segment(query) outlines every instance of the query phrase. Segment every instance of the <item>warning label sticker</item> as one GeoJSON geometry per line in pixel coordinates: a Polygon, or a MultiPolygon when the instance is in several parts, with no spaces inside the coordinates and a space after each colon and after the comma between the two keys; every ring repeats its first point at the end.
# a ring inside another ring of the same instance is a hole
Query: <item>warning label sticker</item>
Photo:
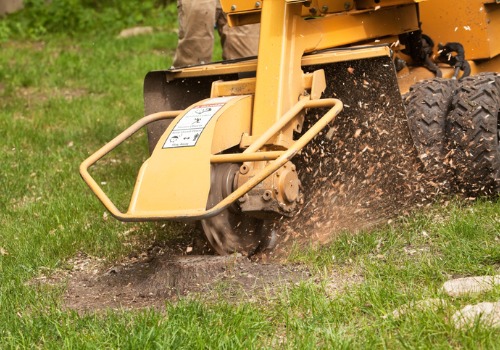
{"type": "MultiPolygon", "coordinates": [[[[163,146],[164,149],[169,148],[190,147],[195,146],[205,127],[210,121],[212,117],[216,114],[219,109],[223,107],[225,103],[212,103],[203,105],[197,106],[188,111],[175,126],[166,140],[163,146]]],[[[215,98],[212,102],[219,102],[215,98]]]]}

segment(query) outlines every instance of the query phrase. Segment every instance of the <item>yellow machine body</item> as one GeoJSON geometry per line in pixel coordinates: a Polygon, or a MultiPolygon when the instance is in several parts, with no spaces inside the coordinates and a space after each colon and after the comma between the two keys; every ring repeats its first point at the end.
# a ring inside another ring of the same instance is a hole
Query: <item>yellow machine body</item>
{"type": "MultiPolygon", "coordinates": [[[[197,219],[214,215],[232,203],[228,201],[217,209],[207,212],[207,200],[210,189],[211,164],[227,162],[245,163],[250,170],[246,187],[241,186],[231,200],[233,202],[289,161],[309,140],[322,130],[318,125],[311,128],[308,138],[296,140],[293,134],[302,130],[305,108],[330,107],[321,123],[324,128],[326,120],[332,120],[342,109],[340,101],[320,99],[326,84],[325,75],[323,70],[304,73],[303,67],[314,65],[375,57],[388,57],[392,54],[387,47],[371,47],[320,53],[304,56],[304,54],[381,37],[392,36],[418,29],[417,3],[412,0],[391,1],[380,6],[370,1],[359,1],[342,10],[335,1],[314,1],[307,7],[300,1],[264,0],[259,8],[247,1],[221,2],[234,25],[247,21],[248,12],[258,15],[261,23],[261,34],[258,59],[230,64],[215,64],[170,71],[163,74],[161,84],[188,79],[255,72],[256,77],[232,80],[212,79],[210,95],[200,102],[174,108],[162,107],[154,113],[166,110],[184,110],[157,134],[151,156],[141,167],[127,212],[121,213],[90,177],[87,169],[101,157],[135,131],[131,129],[82,165],[82,175],[113,215],[124,220],[197,219]],[[196,112],[216,105],[220,108],[208,120],[197,140],[186,146],[172,141],[174,137],[193,138],[197,132],[185,125],[192,122],[196,112]],[[316,13],[311,6],[322,7],[322,14],[311,18],[305,17],[303,12],[316,13]],[[238,145],[243,154],[225,155],[221,153],[238,145]],[[261,165],[262,161],[271,161],[268,167],[261,165]],[[179,131],[184,126],[184,133],[179,131]]],[[[278,193],[277,198],[298,198],[282,185],[288,194],[278,193]]]]}
{"type": "MultiPolygon", "coordinates": [[[[220,0],[231,26],[261,22],[258,58],[253,58],[149,73],[145,80],[145,107],[147,115],[85,161],[80,169],[83,178],[111,213],[120,220],[207,220],[218,215],[229,216],[227,209],[239,201],[240,209],[260,218],[260,213],[269,212],[286,216],[297,210],[302,190],[291,159],[342,111],[342,101],[336,98],[321,98],[325,88],[332,97],[332,83],[339,74],[329,65],[377,60],[379,68],[387,72],[387,83],[399,99],[396,103],[400,111],[404,115],[392,59],[394,52],[405,48],[399,43],[398,36],[420,31],[420,21],[424,22],[423,29],[439,41],[461,41],[472,59],[497,59],[500,48],[500,11],[498,1],[404,0],[260,0],[220,0]],[[143,126],[147,126],[151,156],[140,169],[128,210],[124,213],[116,207],[90,175],[87,169],[143,126]],[[303,130],[306,111],[318,107],[319,118],[307,131],[303,130]],[[214,196],[214,184],[218,181],[224,195],[214,196]],[[218,164],[233,164],[235,169],[228,167],[216,169],[218,164]],[[451,18],[460,25],[443,25],[451,18]],[[464,11],[458,17],[455,11],[457,6],[464,11]],[[287,181],[268,180],[285,176],[287,181]],[[224,178],[222,186],[218,177],[224,178]],[[390,85],[393,77],[395,86],[390,85]]],[[[414,82],[411,77],[405,82],[414,82]]]]}
{"type": "Polygon", "coordinates": [[[432,0],[421,3],[420,7],[420,11],[422,22],[422,31],[433,38],[436,43],[459,42],[464,46],[468,60],[476,60],[491,59],[500,54],[500,2],[496,0],[470,0],[466,1],[448,0],[432,0]]]}
{"type": "MultiPolygon", "coordinates": [[[[420,14],[423,32],[428,35],[437,43],[459,42],[465,49],[466,58],[469,62],[472,76],[481,72],[500,72],[500,25],[500,0],[438,0],[429,0],[420,4],[420,14]]],[[[450,77],[453,70],[449,70],[443,74],[450,77]]]]}

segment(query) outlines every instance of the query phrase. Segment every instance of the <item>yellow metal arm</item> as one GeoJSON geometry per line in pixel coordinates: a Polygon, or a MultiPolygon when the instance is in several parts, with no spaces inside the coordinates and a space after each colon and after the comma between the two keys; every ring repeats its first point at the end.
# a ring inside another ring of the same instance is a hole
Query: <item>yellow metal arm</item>
{"type": "Polygon", "coordinates": [[[105,145],[81,163],[79,170],[83,179],[98,198],[113,216],[119,218],[123,215],[104,192],[88,172],[88,169],[107,154],[117,147],[143,127],[158,120],[172,119],[179,115],[183,111],[166,111],[149,115],[139,120],[121,133],[111,141],[105,145]]]}

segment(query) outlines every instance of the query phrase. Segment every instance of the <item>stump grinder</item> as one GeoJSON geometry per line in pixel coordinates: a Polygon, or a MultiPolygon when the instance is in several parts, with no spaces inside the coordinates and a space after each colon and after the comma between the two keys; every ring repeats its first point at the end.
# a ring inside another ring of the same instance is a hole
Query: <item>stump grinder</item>
{"type": "MultiPolygon", "coordinates": [[[[220,0],[231,26],[261,22],[258,56],[197,66],[148,72],[144,84],[145,116],[85,160],[80,167],[81,176],[111,214],[121,221],[158,221],[165,220],[199,222],[211,247],[219,254],[241,252],[248,255],[274,246],[273,223],[281,219],[296,216],[311,198],[310,183],[328,183],[331,172],[320,176],[322,169],[313,151],[306,160],[297,160],[307,147],[320,137],[336,140],[333,149],[344,140],[343,130],[336,127],[336,118],[353,121],[359,126],[346,133],[344,138],[361,139],[360,134],[379,135],[397,146],[400,137],[413,137],[418,155],[428,170],[447,174],[455,179],[465,172],[480,182],[478,171],[489,179],[488,188],[495,192],[500,173],[500,153],[498,147],[498,113],[500,102],[500,78],[494,73],[465,78],[466,75],[498,70],[500,46],[500,4],[498,0],[445,1],[441,0],[220,0]],[[90,174],[89,167],[145,126],[147,130],[150,155],[140,169],[127,211],[119,210],[90,174]],[[376,118],[392,118],[402,131],[382,130],[365,120],[366,115],[376,118]],[[437,55],[432,38],[448,44],[439,45],[437,55]],[[470,124],[471,114],[480,117],[476,124],[470,124]],[[485,160],[477,166],[477,155],[480,151],[485,160]],[[478,91],[487,92],[487,97],[475,97],[478,91]],[[476,140],[478,127],[483,131],[476,140]],[[464,60],[468,53],[473,61],[464,60]]],[[[331,165],[335,169],[337,158],[345,159],[354,166],[365,167],[364,177],[372,176],[378,167],[366,165],[365,155],[375,150],[366,142],[358,147],[360,157],[350,160],[350,151],[339,155],[330,149],[331,165]]],[[[394,166],[394,173],[404,185],[405,169],[394,164],[389,156],[387,167],[394,166]]],[[[362,179],[352,178],[352,182],[367,183],[362,179]]],[[[391,176],[384,176],[383,181],[392,182],[391,176]]],[[[449,181],[459,186],[460,180],[449,181]]]]}

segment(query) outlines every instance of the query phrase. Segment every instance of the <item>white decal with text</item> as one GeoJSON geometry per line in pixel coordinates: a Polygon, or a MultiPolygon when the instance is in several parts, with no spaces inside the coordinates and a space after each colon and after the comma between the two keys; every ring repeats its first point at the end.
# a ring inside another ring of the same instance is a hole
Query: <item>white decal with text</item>
{"type": "Polygon", "coordinates": [[[220,103],[210,103],[197,106],[188,111],[175,126],[166,140],[163,146],[164,149],[169,148],[190,147],[195,146],[205,127],[210,121],[213,116],[217,113],[219,109],[223,107],[225,103],[221,103],[218,99],[213,99],[209,102],[218,102],[220,103]]]}

